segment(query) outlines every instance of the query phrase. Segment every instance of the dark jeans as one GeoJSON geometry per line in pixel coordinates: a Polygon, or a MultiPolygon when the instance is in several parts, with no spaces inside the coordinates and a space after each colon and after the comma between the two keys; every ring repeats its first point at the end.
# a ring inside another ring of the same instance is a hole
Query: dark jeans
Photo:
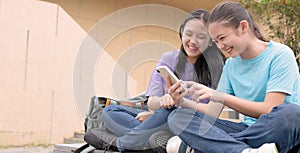
{"type": "Polygon", "coordinates": [[[169,115],[174,109],[160,109],[158,110],[146,120],[142,123],[135,118],[138,113],[144,111],[133,108],[119,105],[112,105],[105,108],[102,114],[102,117],[105,127],[114,133],[119,136],[116,141],[118,149],[121,151],[128,149],[131,150],[143,150],[151,148],[148,140],[150,136],[156,132],[161,131],[169,131],[167,123],[167,119],[169,115]]]}
{"type": "Polygon", "coordinates": [[[248,127],[248,126],[238,123],[212,118],[190,109],[184,108],[175,110],[169,115],[168,122],[169,127],[172,132],[177,135],[187,144],[198,152],[205,153],[219,152],[234,153],[241,153],[246,148],[257,148],[266,143],[275,143],[280,153],[286,153],[295,146],[300,143],[300,106],[293,104],[282,104],[282,105],[274,107],[270,114],[265,114],[260,116],[256,123],[248,127]]]}

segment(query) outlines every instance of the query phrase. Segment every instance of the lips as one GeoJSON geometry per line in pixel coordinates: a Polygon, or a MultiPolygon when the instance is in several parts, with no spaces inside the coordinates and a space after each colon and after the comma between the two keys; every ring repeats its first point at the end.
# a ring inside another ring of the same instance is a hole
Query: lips
{"type": "Polygon", "coordinates": [[[227,48],[223,50],[226,51],[228,53],[230,53],[232,51],[233,47],[229,47],[231,48],[227,48]]]}
{"type": "Polygon", "coordinates": [[[199,47],[193,46],[189,46],[191,45],[187,46],[191,49],[197,49],[199,47]]]}
{"type": "Polygon", "coordinates": [[[197,46],[193,45],[188,45],[188,49],[191,51],[197,51],[199,48],[197,46]]]}

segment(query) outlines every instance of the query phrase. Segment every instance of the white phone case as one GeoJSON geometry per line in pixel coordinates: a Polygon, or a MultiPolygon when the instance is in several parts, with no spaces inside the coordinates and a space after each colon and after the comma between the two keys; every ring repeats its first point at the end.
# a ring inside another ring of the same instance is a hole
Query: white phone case
{"type": "MultiPolygon", "coordinates": [[[[178,80],[179,82],[179,80],[171,70],[166,66],[159,66],[157,67],[156,68],[157,72],[161,74],[160,75],[166,80],[166,76],[169,75],[172,85],[176,83],[178,80]]],[[[187,91],[185,87],[184,88],[181,92],[181,93],[185,93],[183,92],[187,91]]]]}
{"type": "Polygon", "coordinates": [[[166,79],[167,74],[170,78],[172,84],[175,84],[178,80],[179,82],[179,80],[171,70],[166,66],[160,66],[156,67],[157,72],[161,74],[160,75],[166,80],[166,79]]]}

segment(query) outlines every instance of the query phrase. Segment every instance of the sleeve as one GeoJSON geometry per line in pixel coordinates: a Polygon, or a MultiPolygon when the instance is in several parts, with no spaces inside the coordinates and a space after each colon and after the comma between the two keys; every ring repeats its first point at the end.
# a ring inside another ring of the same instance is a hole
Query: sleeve
{"type": "Polygon", "coordinates": [[[294,73],[298,71],[298,70],[294,55],[290,48],[286,46],[281,49],[282,51],[276,53],[278,54],[274,55],[271,63],[270,72],[270,76],[267,87],[267,92],[277,91],[287,93],[287,95],[291,95],[293,91],[294,84],[292,83],[296,82],[297,78],[297,73],[294,73]]]}
{"type": "MultiPolygon", "coordinates": [[[[160,97],[166,94],[167,92],[166,87],[166,83],[165,81],[155,69],[156,68],[154,68],[152,72],[148,86],[146,93],[146,96],[158,96],[160,97]]],[[[176,52],[169,52],[165,54],[164,54],[155,67],[159,66],[164,65],[165,65],[170,68],[170,70],[174,71],[175,62],[175,60],[173,59],[177,57],[173,55],[177,55],[176,52]]]]}
{"type": "Polygon", "coordinates": [[[152,72],[152,73],[149,83],[148,88],[146,94],[146,96],[157,96],[161,97],[162,96],[166,93],[167,93],[166,89],[165,88],[165,83],[166,85],[165,81],[155,69],[152,72]]]}

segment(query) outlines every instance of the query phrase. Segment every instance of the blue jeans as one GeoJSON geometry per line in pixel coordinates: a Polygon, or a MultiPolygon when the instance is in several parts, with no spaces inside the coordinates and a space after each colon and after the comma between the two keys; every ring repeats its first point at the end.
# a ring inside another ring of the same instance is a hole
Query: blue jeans
{"type": "Polygon", "coordinates": [[[300,106],[293,104],[282,104],[282,105],[274,107],[270,113],[261,115],[257,121],[257,122],[250,126],[239,123],[221,120],[206,116],[203,114],[190,109],[184,108],[175,110],[169,115],[168,122],[170,129],[170,131],[179,136],[182,140],[182,141],[190,146],[198,152],[205,153],[241,153],[246,148],[257,148],[266,143],[275,143],[280,153],[285,153],[293,147],[300,143],[300,106]]]}
{"type": "Polygon", "coordinates": [[[122,151],[126,149],[133,150],[142,150],[151,148],[148,140],[151,135],[156,132],[166,130],[164,131],[169,131],[167,121],[169,115],[173,109],[159,109],[152,115],[142,123],[135,118],[138,113],[145,111],[125,106],[117,105],[110,105],[104,109],[102,115],[102,119],[106,128],[118,136],[116,141],[118,149],[122,151]]]}

